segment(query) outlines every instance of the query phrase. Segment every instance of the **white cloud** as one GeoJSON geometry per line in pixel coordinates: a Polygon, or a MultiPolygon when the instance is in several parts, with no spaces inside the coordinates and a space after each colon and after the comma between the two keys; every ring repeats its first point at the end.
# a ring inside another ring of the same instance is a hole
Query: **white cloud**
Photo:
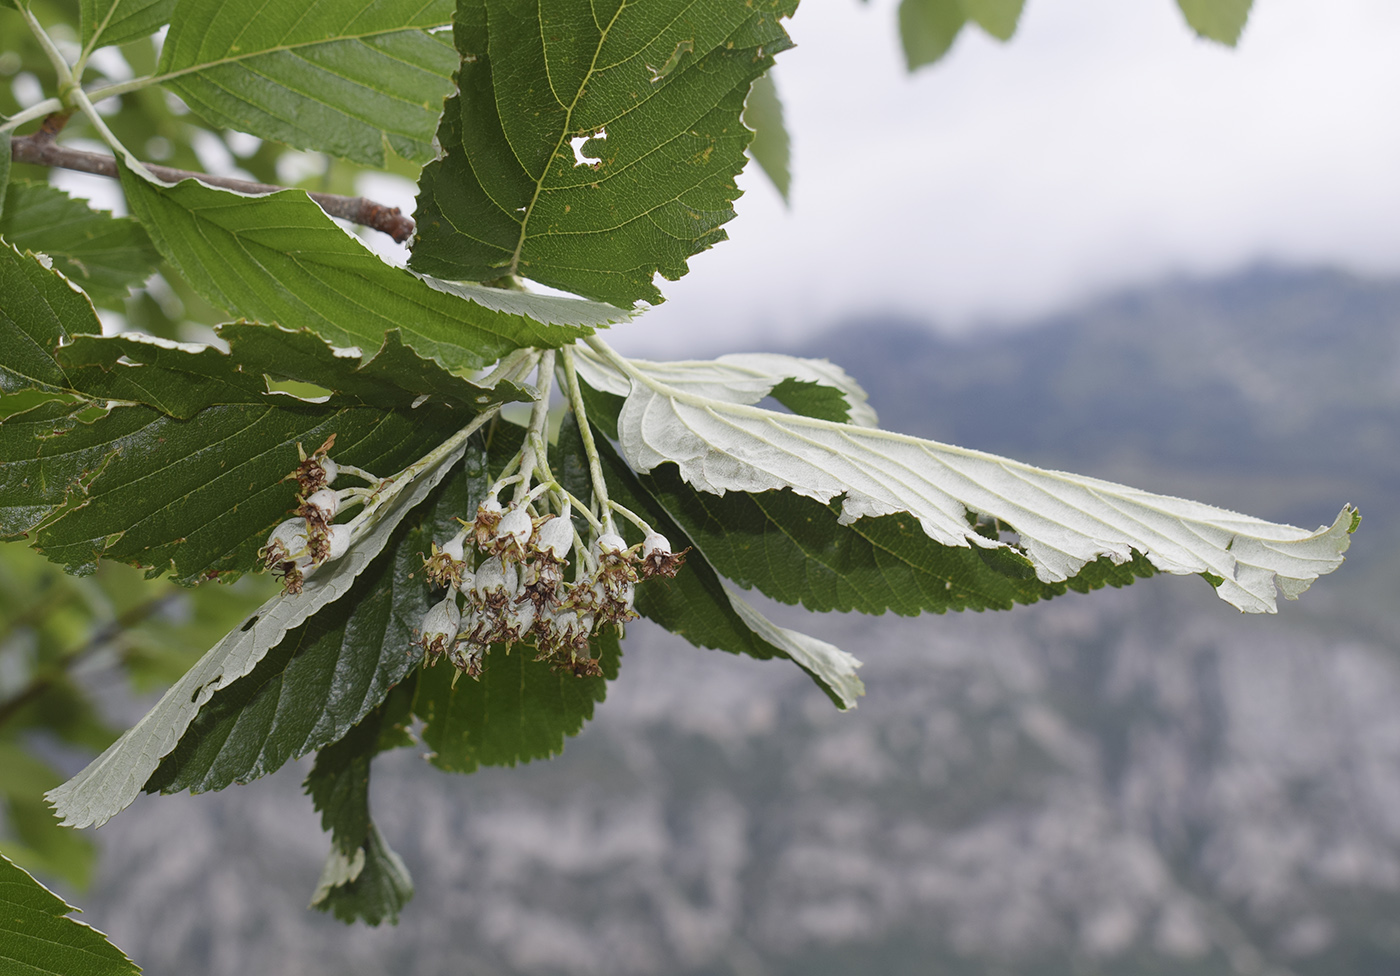
{"type": "Polygon", "coordinates": [[[986,318],[1021,318],[1061,306],[1101,290],[1180,271],[1218,272],[1263,258],[1335,264],[1371,272],[1400,272],[1400,129],[1392,123],[1400,82],[1400,6],[1389,0],[1260,0],[1236,51],[1195,38],[1170,0],[1029,0],[1019,33],[1007,46],[967,29],[946,61],[911,77],[904,73],[894,26],[895,4],[824,0],[803,5],[790,28],[800,47],[779,57],[777,76],[793,139],[793,206],[787,211],[759,174],[746,174],[730,241],[692,260],[690,276],[662,286],[670,301],[616,334],[624,351],[672,355],[757,347],[827,327],[835,318],[883,309],[963,328],[986,318]]]}

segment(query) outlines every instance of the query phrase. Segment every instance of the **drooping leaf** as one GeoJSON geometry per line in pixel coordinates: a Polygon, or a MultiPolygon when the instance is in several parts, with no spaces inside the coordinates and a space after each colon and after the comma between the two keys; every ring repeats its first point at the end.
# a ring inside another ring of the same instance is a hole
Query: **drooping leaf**
{"type": "MultiPolygon", "coordinates": [[[[594,435],[610,497],[643,517],[669,540],[674,552],[690,548],[685,564],[673,579],[654,579],[636,587],[636,611],[698,647],[710,648],[761,659],[785,658],[802,667],[841,709],[852,708],[865,689],[856,674],[860,661],[828,643],[772,624],[725,586],[705,556],[604,439],[594,435]]],[[[575,495],[586,500],[592,497],[585,468],[566,459],[583,454],[573,414],[566,416],[559,435],[560,460],[555,464],[556,473],[575,495]]],[[[625,521],[618,526],[629,543],[641,542],[641,533],[625,521]]],[[[606,416],[606,408],[595,412],[606,416]]]]}
{"type": "Polygon", "coordinates": [[[54,267],[85,291],[96,304],[120,310],[129,290],[140,285],[153,273],[160,258],[145,232],[137,221],[90,208],[89,204],[47,184],[18,180],[8,186],[0,219],[0,236],[18,249],[45,253],[52,259],[54,267]]]}
{"type": "Polygon", "coordinates": [[[1014,34],[1024,7],[1025,0],[959,0],[967,17],[976,23],[989,34],[1001,41],[1008,41],[1014,34]]]}
{"type": "Polygon", "coordinates": [[[968,17],[960,0],[902,0],[899,10],[900,33],[908,70],[912,71],[941,59],[951,48],[968,17]]]}
{"type": "MultiPolygon", "coordinates": [[[[328,605],[291,632],[247,674],[212,697],[144,787],[147,792],[211,791],[246,782],[278,770],[285,762],[337,742],[373,710],[422,660],[415,643],[419,626],[430,605],[428,587],[423,576],[423,557],[433,541],[456,534],[458,516],[468,515],[471,483],[485,478],[485,451],[471,446],[464,461],[397,531],[374,562],[357,579],[347,595],[328,605]]],[[[346,851],[347,855],[365,840],[358,836],[346,851]]]]}
{"type": "Polygon", "coordinates": [[[659,0],[644,4],[571,0],[542,7],[505,0],[460,0],[454,38],[463,56],[457,97],[449,100],[437,137],[446,155],[425,167],[420,187],[412,267],[445,279],[483,281],[517,274],[554,287],[621,305],[663,300],[652,282],[657,271],[672,281],[685,273],[687,258],[723,239],[750,133],[740,120],[749,86],[791,42],[778,21],[796,6],[788,0],[659,0]]]}
{"type": "Polygon", "coordinates": [[[358,539],[345,556],[326,565],[308,579],[301,595],[277,595],[215,646],[169,690],[142,720],[76,776],[46,795],[60,818],[68,826],[100,825],[131,803],[163,759],[174,748],[202,707],[215,693],[252,671],[272,647],[278,646],[289,632],[311,618],[321,608],[343,597],[391,538],[400,521],[426,497],[461,458],[467,447],[465,440],[454,450],[447,452],[390,502],[364,536],[358,539]]]}
{"type": "Polygon", "coordinates": [[[1176,0],[1189,26],[1200,36],[1232,47],[1236,45],[1247,22],[1253,0],[1176,0]]]}
{"type": "Polygon", "coordinates": [[[228,127],[302,148],[325,151],[369,166],[384,167],[388,148],[407,159],[425,161],[433,157],[432,139],[457,59],[447,37],[429,32],[452,21],[451,0],[380,0],[358,3],[333,2],[270,4],[249,0],[178,0],[156,77],[215,127],[228,127]]]}
{"type": "Polygon", "coordinates": [[[136,976],[141,971],[98,930],[67,915],[77,910],[51,892],[8,858],[0,853],[0,969],[18,976],[136,976]]]}
{"type": "Polygon", "coordinates": [[[414,740],[408,729],[417,676],[412,676],[396,686],[382,704],[366,715],[340,739],[319,750],[314,766],[304,782],[304,790],[311,796],[315,809],[322,814],[322,828],[332,836],[332,845],[349,861],[369,838],[371,823],[369,812],[369,781],[371,762],[377,754],[388,749],[411,744],[414,740]]]}
{"type": "Polygon", "coordinates": [[[85,49],[125,43],[146,36],[170,21],[176,0],[80,0],[80,38],[85,49]]]}
{"type": "Polygon", "coordinates": [[[617,677],[621,653],[615,630],[594,636],[604,677],[577,677],[571,673],[552,670],[548,662],[533,660],[534,649],[519,644],[509,654],[502,646],[493,646],[487,655],[485,671],[478,681],[464,677],[454,683],[458,671],[444,660],[420,674],[414,712],[426,722],[421,735],[433,752],[431,762],[444,771],[470,773],[482,766],[509,766],[557,755],[563,750],[565,738],[577,734],[606,694],[607,682],[617,677]]]}
{"type": "Polygon", "coordinates": [[[385,921],[396,925],[399,913],[415,893],[407,867],[384,840],[377,826],[370,820],[367,839],[355,861],[347,861],[336,849],[332,850],[320,883],[310,905],[322,911],[328,911],[347,924],[360,919],[374,927],[385,921]]]}
{"type": "Polygon", "coordinates": [[[387,330],[398,329],[405,345],[455,371],[479,369],[517,348],[558,346],[627,316],[621,310],[588,302],[532,295],[528,304],[531,317],[497,309],[512,301],[502,296],[494,307],[433,286],[406,269],[390,267],[342,230],[301,191],[291,190],[250,198],[188,180],[172,186],[151,183],[123,168],[122,181],[132,212],[143,222],[164,258],[180,270],[192,287],[213,304],[245,318],[294,330],[307,329],[338,346],[378,349],[387,330]]]}
{"type": "MultiPolygon", "coordinates": [[[[826,360],[810,359],[770,353],[727,354],[711,360],[657,362],[637,360],[649,374],[685,395],[719,399],[736,404],[755,404],[769,395],[798,414],[870,427],[878,427],[878,419],[863,388],[842,368],[826,360]]],[[[628,396],[632,382],[620,372],[600,367],[593,358],[582,356],[577,360],[580,374],[595,390],[620,397],[628,396]]]]}
{"type": "Polygon", "coordinates": [[[688,484],[711,493],[790,490],[825,504],[840,498],[842,524],[865,517],[909,513],[935,543],[950,546],[1010,549],[1030,560],[1039,578],[1048,584],[1068,580],[1102,556],[1122,565],[1140,553],[1162,572],[1211,574],[1222,579],[1216,593],[1246,612],[1274,612],[1276,588],[1295,599],[1314,579],[1339,567],[1355,526],[1354,511],[1347,505],[1332,524],[1313,532],[1086,477],[1042,470],[1008,459],[886,431],[773,412],[735,402],[738,397],[712,398],[666,384],[647,366],[610,354],[605,367],[628,379],[632,387],[618,419],[618,437],[631,467],[644,473],[669,460],[688,484]],[[1019,535],[1016,543],[983,535],[970,515],[996,519],[1019,535]]]}
{"type": "Polygon", "coordinates": [[[790,142],[784,121],[782,104],[770,71],[754,81],[747,98],[743,118],[744,124],[754,131],[753,139],[748,150],[786,202],[790,199],[790,142]]]}
{"type": "Polygon", "coordinates": [[[0,242],[0,294],[6,298],[0,305],[0,393],[8,394],[30,389],[60,392],[68,388],[68,380],[54,358],[54,349],[72,330],[100,332],[100,325],[89,301],[34,256],[22,254],[13,246],[0,242]]]}

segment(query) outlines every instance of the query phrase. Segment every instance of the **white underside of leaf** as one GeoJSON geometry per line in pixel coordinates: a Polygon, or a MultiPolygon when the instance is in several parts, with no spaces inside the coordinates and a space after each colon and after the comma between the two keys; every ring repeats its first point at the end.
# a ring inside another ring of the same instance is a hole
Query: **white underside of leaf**
{"type": "Polygon", "coordinates": [[[176,745],[203,705],[219,690],[248,674],[285,635],[323,607],[345,595],[356,578],[383,549],[400,520],[436,486],[465,452],[466,440],[423,473],[388,505],[370,530],[344,557],[326,565],[308,578],[301,595],[276,595],[251,615],[242,628],[232,631],[209,651],[138,722],[76,776],[45,794],[64,825],[73,827],[100,826],[134,800],[162,760],[176,745]]]}
{"type": "Polygon", "coordinates": [[[319,904],[335,889],[351,883],[362,873],[366,860],[364,847],[357,848],[352,858],[346,858],[337,845],[333,843],[324,863],[322,873],[308,906],[313,907],[319,904]]]}
{"type": "MultiPolygon", "coordinates": [[[[771,353],[726,354],[713,360],[656,362],[632,359],[634,364],[660,383],[692,395],[745,405],[758,403],[785,379],[812,382],[839,390],[849,406],[849,423],[861,427],[877,427],[878,419],[863,388],[843,369],[827,360],[803,358],[771,353]]],[[[619,396],[627,396],[632,388],[629,378],[586,354],[577,360],[577,371],[593,388],[619,396]]]]}
{"type": "Polygon", "coordinates": [[[409,270],[412,274],[437,291],[463,298],[497,312],[524,316],[542,324],[581,327],[603,328],[609,325],[632,321],[636,313],[602,302],[584,299],[496,288],[470,282],[448,281],[409,270]]]}
{"type": "Polygon", "coordinates": [[[759,492],[786,488],[826,503],[841,498],[841,523],[849,524],[862,517],[910,513],[931,539],[948,546],[1009,546],[979,535],[968,522],[968,513],[994,517],[1015,528],[1021,549],[1043,582],[1065,581],[1102,555],[1121,565],[1140,552],[1160,571],[1176,574],[1208,573],[1222,579],[1217,595],[1245,612],[1275,612],[1276,588],[1293,600],[1317,578],[1338,568],[1350,540],[1354,510],[1345,506],[1333,524],[1311,531],[1074,474],[1039,469],[1013,460],[896,433],[769,411],[743,404],[741,391],[731,397],[702,395],[664,382],[665,371],[649,363],[623,360],[600,342],[584,377],[614,391],[626,383],[630,391],[617,424],[622,451],[633,468],[646,472],[664,462],[676,462],[684,480],[704,492],[759,492]]]}
{"type": "Polygon", "coordinates": [[[727,586],[726,595],[735,611],[756,634],[788,655],[793,661],[816,677],[838,697],[844,710],[856,707],[858,698],[864,695],[866,689],[856,673],[862,662],[854,656],[829,643],[803,633],[778,626],[758,612],[727,586]]]}

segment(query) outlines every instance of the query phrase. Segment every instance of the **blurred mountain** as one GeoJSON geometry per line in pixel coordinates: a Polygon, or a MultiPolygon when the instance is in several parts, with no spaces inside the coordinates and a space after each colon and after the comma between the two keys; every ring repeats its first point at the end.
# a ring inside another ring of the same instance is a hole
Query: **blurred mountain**
{"type": "Polygon", "coordinates": [[[1314,526],[1349,500],[1367,515],[1348,564],[1274,618],[1240,616],[1199,579],[1161,578],[1001,614],[820,619],[794,608],[764,605],[781,623],[814,631],[863,657],[868,695],[856,712],[840,715],[796,668],[701,651],[641,623],[629,632],[621,675],[592,723],[554,762],[449,779],[404,749],[375,763],[375,816],[414,874],[419,890],[398,929],[347,928],[304,908],[327,844],[299,784],[308,764],[214,796],[145,798],[97,835],[104,845],[101,879],[84,912],[154,974],[649,974],[827,976],[854,974],[1275,974],[1369,976],[1400,972],[1400,640],[1396,636],[1396,433],[1400,419],[1400,285],[1326,272],[1256,271],[1227,279],[1168,283],[1021,329],[954,343],[908,323],[848,322],[802,353],[840,361],[867,386],[886,426],[1314,526]]]}

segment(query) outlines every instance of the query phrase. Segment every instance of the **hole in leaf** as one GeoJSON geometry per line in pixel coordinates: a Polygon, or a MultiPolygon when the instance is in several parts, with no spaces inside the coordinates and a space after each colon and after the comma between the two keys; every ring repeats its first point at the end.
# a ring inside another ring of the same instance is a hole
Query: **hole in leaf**
{"type": "Polygon", "coordinates": [[[259,617],[256,615],[247,620],[244,625],[243,624],[239,631],[245,633],[251,629],[258,621],[259,617]]]}
{"type": "Polygon", "coordinates": [[[574,167],[585,166],[595,168],[602,163],[601,157],[590,157],[585,155],[583,151],[584,145],[593,139],[602,140],[607,140],[607,133],[605,128],[601,128],[594,133],[580,136],[570,139],[570,145],[573,151],[575,159],[574,167]]]}

